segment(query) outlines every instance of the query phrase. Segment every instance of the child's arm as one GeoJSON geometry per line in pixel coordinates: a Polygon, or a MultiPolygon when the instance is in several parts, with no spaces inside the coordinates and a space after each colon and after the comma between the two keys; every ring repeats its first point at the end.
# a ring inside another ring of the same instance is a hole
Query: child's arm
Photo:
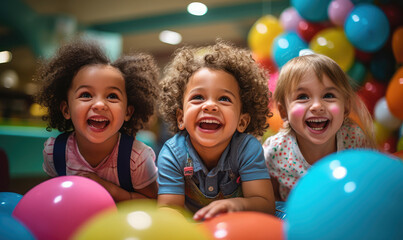
{"type": "Polygon", "coordinates": [[[163,207],[164,206],[178,206],[184,208],[185,201],[185,197],[184,195],[174,194],[160,194],[162,195],[158,195],[158,199],[157,201],[159,206],[163,207]]]}
{"type": "Polygon", "coordinates": [[[244,196],[243,198],[234,198],[214,201],[212,203],[196,212],[194,215],[195,220],[209,219],[221,213],[229,212],[244,211],[255,211],[264,212],[270,214],[275,214],[275,206],[274,195],[272,185],[270,179],[263,179],[259,180],[248,181],[242,182],[242,188],[244,196]]]}
{"type": "Polygon", "coordinates": [[[93,173],[85,172],[87,173],[81,173],[77,175],[81,176],[86,177],[91,179],[97,182],[103,186],[110,194],[116,203],[117,202],[133,199],[151,198],[155,199],[157,197],[158,187],[156,180],[144,188],[139,190],[136,190],[136,192],[129,192],[120,187],[115,184],[105,180],[93,173]]]}

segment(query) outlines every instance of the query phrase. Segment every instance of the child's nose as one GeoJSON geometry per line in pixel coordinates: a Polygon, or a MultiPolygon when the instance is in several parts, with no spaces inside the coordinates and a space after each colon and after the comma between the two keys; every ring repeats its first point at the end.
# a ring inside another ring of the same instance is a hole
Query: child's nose
{"type": "Polygon", "coordinates": [[[311,111],[316,112],[323,112],[324,110],[324,106],[321,100],[314,100],[310,108],[311,111]]]}
{"type": "Polygon", "coordinates": [[[107,105],[103,99],[96,99],[95,103],[93,104],[93,108],[97,110],[105,110],[107,109],[107,105]]]}
{"type": "Polygon", "coordinates": [[[202,107],[203,111],[214,111],[212,112],[218,111],[218,109],[217,104],[213,101],[210,100],[206,101],[202,107]]]}

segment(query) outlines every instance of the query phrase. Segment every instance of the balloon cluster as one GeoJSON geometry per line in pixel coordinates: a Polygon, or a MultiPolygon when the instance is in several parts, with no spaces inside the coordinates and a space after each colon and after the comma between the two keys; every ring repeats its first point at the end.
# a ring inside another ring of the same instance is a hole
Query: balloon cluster
{"type": "MultiPolygon", "coordinates": [[[[250,30],[248,36],[248,43],[256,61],[269,71],[270,75],[269,84],[269,91],[274,92],[278,75],[278,71],[286,62],[295,57],[312,52],[325,55],[337,62],[350,78],[352,84],[374,118],[376,141],[381,149],[390,153],[403,152],[403,133],[403,108],[399,105],[403,103],[403,47],[403,7],[401,2],[392,0],[379,0],[375,2],[371,0],[291,0],[291,6],[285,9],[278,18],[272,15],[264,16],[257,20],[250,30]]],[[[277,111],[274,109],[274,118],[268,119],[270,135],[277,132],[282,123],[277,111]]]]}

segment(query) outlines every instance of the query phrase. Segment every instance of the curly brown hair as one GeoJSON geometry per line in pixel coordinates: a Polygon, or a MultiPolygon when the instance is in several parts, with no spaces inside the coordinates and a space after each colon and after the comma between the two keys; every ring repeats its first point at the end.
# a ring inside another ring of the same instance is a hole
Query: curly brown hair
{"type": "Polygon", "coordinates": [[[148,121],[150,116],[154,114],[154,109],[159,90],[158,85],[159,69],[153,57],[144,53],[135,53],[123,56],[113,62],[105,55],[103,49],[95,42],[86,41],[82,39],[78,39],[66,44],[59,49],[54,57],[48,61],[42,63],[34,79],[40,83],[41,87],[35,98],[38,103],[48,109],[48,113],[42,119],[48,122],[47,130],[50,131],[54,128],[62,132],[67,132],[74,131],[74,127],[72,121],[64,118],[59,106],[63,101],[67,101],[67,93],[77,72],[85,66],[92,65],[109,65],[114,67],[120,71],[125,81],[125,85],[128,102],[127,106],[134,106],[135,110],[129,121],[126,121],[121,128],[120,132],[132,135],[142,128],[144,123],[148,121]]]}
{"type": "Polygon", "coordinates": [[[218,70],[223,70],[234,76],[238,83],[240,88],[240,95],[242,103],[242,107],[241,112],[250,114],[251,120],[245,132],[256,136],[261,136],[268,127],[267,120],[272,114],[268,106],[269,100],[271,96],[267,83],[267,72],[256,63],[252,57],[251,52],[245,49],[237,48],[233,44],[221,40],[217,40],[215,45],[204,47],[193,47],[187,46],[180,48],[175,51],[173,60],[168,64],[164,70],[164,77],[160,83],[161,90],[161,94],[158,100],[159,106],[159,112],[164,120],[168,123],[171,131],[178,132],[177,120],[176,115],[177,109],[183,109],[183,96],[188,82],[191,76],[197,71],[202,68],[208,68],[218,70]]]}

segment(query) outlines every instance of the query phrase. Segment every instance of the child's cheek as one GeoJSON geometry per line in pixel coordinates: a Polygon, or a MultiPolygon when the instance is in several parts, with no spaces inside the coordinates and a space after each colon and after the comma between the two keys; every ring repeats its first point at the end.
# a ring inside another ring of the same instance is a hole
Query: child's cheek
{"type": "Polygon", "coordinates": [[[340,106],[336,105],[333,105],[329,107],[329,111],[334,115],[336,115],[340,114],[341,111],[340,106]]]}
{"type": "Polygon", "coordinates": [[[294,118],[299,118],[303,116],[305,111],[305,108],[302,106],[295,106],[292,108],[291,115],[294,118]]]}

